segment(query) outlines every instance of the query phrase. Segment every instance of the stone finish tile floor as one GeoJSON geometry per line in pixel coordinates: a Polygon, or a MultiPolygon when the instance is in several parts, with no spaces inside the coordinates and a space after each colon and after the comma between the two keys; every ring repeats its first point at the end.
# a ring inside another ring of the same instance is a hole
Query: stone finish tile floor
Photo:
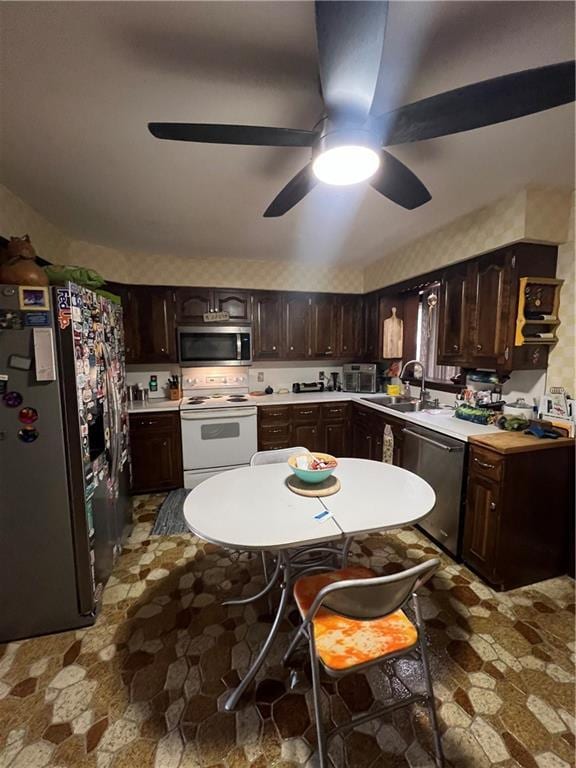
{"type": "MultiPolygon", "coordinates": [[[[94,627],[0,646],[0,768],[251,768],[310,766],[315,734],[311,717],[310,689],[304,665],[301,685],[290,691],[287,672],[279,664],[297,618],[292,610],[273,651],[245,705],[234,714],[223,713],[220,705],[228,690],[234,687],[267,632],[266,604],[225,608],[220,603],[229,596],[254,594],[261,583],[260,559],[226,551],[188,536],[150,537],[151,525],[163,496],[137,496],[134,505],[136,527],[103,595],[103,609],[94,627]]],[[[433,675],[448,765],[470,768],[567,768],[574,765],[574,585],[567,576],[504,594],[494,593],[463,567],[442,556],[442,566],[422,598],[430,637],[433,675]]],[[[381,722],[373,722],[332,743],[331,754],[335,768],[422,768],[432,766],[430,729],[426,711],[406,709],[381,722]]],[[[325,680],[325,715],[337,724],[393,695],[401,696],[423,684],[412,661],[404,661],[336,682],[325,680]]],[[[429,541],[410,528],[357,540],[352,560],[389,572],[439,554],[429,541]]]]}

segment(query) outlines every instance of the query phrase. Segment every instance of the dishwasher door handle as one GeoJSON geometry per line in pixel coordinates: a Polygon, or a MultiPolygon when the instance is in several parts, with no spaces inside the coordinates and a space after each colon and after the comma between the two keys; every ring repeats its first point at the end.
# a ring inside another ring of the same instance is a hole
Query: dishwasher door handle
{"type": "Polygon", "coordinates": [[[409,435],[418,439],[426,442],[436,447],[448,452],[460,451],[464,449],[459,447],[458,448],[452,447],[431,439],[424,435],[420,434],[408,429],[402,429],[403,434],[409,435]]]}

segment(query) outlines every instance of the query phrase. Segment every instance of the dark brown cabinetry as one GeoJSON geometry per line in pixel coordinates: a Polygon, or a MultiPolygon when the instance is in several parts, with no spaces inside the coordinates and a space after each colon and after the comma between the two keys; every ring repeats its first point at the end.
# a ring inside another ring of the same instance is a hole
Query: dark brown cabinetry
{"type": "Polygon", "coordinates": [[[174,309],[174,294],[171,288],[144,286],[132,286],[119,291],[122,301],[124,321],[126,363],[171,363],[177,361],[174,309]]]}
{"type": "Polygon", "coordinates": [[[468,264],[462,264],[444,271],[440,294],[439,333],[437,363],[445,365],[463,365],[466,359],[469,317],[468,312],[468,264]]]}
{"type": "Polygon", "coordinates": [[[180,431],[180,421],[178,412],[160,413],[151,412],[143,414],[131,414],[129,418],[130,438],[131,473],[132,478],[131,489],[135,493],[170,490],[183,486],[182,453],[180,431]]]}
{"type": "Polygon", "coordinates": [[[363,353],[363,302],[361,296],[347,295],[338,297],[335,303],[336,321],[336,327],[338,332],[337,347],[337,355],[343,358],[360,358],[363,353]]]}
{"type": "Polygon", "coordinates": [[[250,292],[233,289],[191,288],[186,287],[176,289],[176,314],[178,322],[182,324],[204,324],[204,314],[215,312],[229,312],[229,323],[243,323],[251,321],[251,299],[250,292]]]}
{"type": "Polygon", "coordinates": [[[546,368],[549,350],[544,345],[534,345],[529,348],[514,346],[515,326],[520,276],[554,277],[556,270],[557,249],[552,246],[521,243],[448,268],[443,273],[441,282],[439,316],[439,337],[437,363],[447,365],[459,365],[468,369],[481,368],[507,373],[514,370],[546,368]]]}
{"type": "Polygon", "coordinates": [[[313,451],[326,452],[336,456],[349,456],[349,407],[347,403],[324,403],[287,406],[264,406],[258,408],[258,440],[259,450],[270,450],[295,446],[301,446],[313,451]]]}
{"type": "Polygon", "coordinates": [[[495,588],[507,590],[560,575],[567,571],[569,555],[569,527],[574,508],[574,442],[565,441],[543,448],[533,444],[530,450],[499,452],[473,443],[470,450],[467,494],[463,543],[463,560],[475,571],[495,588]]]}
{"type": "Polygon", "coordinates": [[[395,417],[362,405],[355,403],[352,406],[352,456],[356,458],[364,458],[382,462],[384,450],[384,430],[388,424],[391,428],[394,442],[393,453],[393,464],[401,467],[404,421],[395,417]]]}
{"type": "Polygon", "coordinates": [[[369,361],[374,361],[380,359],[380,334],[379,311],[379,296],[375,293],[364,296],[364,310],[363,347],[362,352],[365,358],[369,361]]]}
{"type": "Polygon", "coordinates": [[[335,296],[326,294],[328,295],[317,296],[312,298],[310,304],[310,319],[311,329],[310,331],[311,343],[310,355],[315,358],[330,357],[335,357],[337,353],[337,317],[335,296]]]}
{"type": "Polygon", "coordinates": [[[281,360],[285,357],[284,343],[282,301],[281,294],[277,292],[256,292],[253,298],[253,354],[254,360],[281,360]]]}
{"type": "Polygon", "coordinates": [[[304,359],[311,356],[311,313],[310,309],[311,299],[308,294],[287,294],[284,299],[285,356],[286,359],[304,359]]]}

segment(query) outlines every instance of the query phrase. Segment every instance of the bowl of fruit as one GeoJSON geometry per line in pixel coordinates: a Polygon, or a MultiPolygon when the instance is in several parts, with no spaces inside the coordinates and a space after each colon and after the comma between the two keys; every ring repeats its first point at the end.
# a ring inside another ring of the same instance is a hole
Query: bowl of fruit
{"type": "Polygon", "coordinates": [[[288,463],[295,475],[305,483],[314,484],[322,482],[330,477],[336,468],[338,463],[335,457],[328,454],[316,452],[309,452],[311,453],[299,454],[290,457],[288,463]]]}

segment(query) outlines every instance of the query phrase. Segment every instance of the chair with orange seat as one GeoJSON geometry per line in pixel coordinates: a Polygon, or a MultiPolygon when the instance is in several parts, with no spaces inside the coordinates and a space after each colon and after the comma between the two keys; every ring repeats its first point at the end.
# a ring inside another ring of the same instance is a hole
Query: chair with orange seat
{"type": "Polygon", "coordinates": [[[327,741],[338,733],[408,705],[422,702],[428,705],[434,737],[436,766],[443,768],[444,761],[433,695],[422,616],[418,602],[417,592],[439,566],[436,558],[396,574],[377,576],[372,570],[362,567],[353,567],[302,577],[295,582],[294,596],[303,621],[283,659],[285,665],[303,636],[308,639],[312,671],[313,695],[320,768],[327,767],[327,741]],[[328,675],[337,678],[407,654],[417,654],[422,664],[426,692],[413,694],[400,700],[385,704],[377,710],[359,716],[325,734],[320,708],[320,664],[328,675]],[[413,606],[416,620],[414,625],[403,610],[410,602],[413,606]]]}

